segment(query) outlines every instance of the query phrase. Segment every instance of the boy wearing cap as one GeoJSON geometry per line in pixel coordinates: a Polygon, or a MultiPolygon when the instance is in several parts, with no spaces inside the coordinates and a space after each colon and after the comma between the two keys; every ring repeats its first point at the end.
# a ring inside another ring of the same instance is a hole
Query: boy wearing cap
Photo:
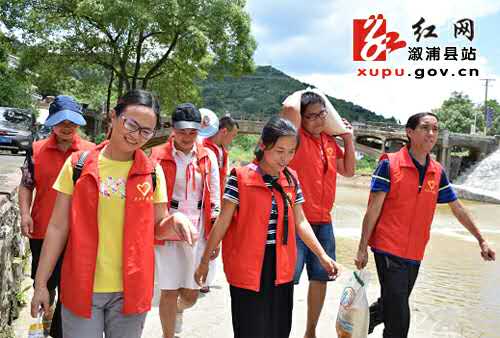
{"type": "Polygon", "coordinates": [[[199,263],[206,245],[206,240],[212,226],[212,222],[218,215],[220,203],[219,171],[216,158],[213,153],[207,151],[202,144],[196,142],[202,119],[199,111],[193,104],[187,103],[177,106],[172,116],[173,135],[169,139],[166,144],[153,148],[151,157],[161,165],[166,177],[169,206],[169,212],[173,214],[181,212],[189,218],[198,231],[198,239],[194,245],[190,246],[184,242],[175,240],[157,241],[155,248],[155,264],[156,282],[161,291],[159,311],[165,338],[173,338],[175,333],[182,332],[182,315],[184,310],[194,305],[199,295],[199,288],[193,277],[195,270],[199,263]]]}
{"type": "MultiPolygon", "coordinates": [[[[57,193],[52,187],[65,161],[73,152],[93,148],[94,144],[81,139],[77,133],[78,126],[84,126],[86,122],[82,115],[81,107],[72,97],[60,95],[56,97],[49,107],[49,115],[44,125],[53,128],[49,138],[32,143],[32,150],[27,152],[26,158],[22,169],[22,177],[19,189],[19,202],[21,218],[21,229],[24,236],[28,237],[32,256],[31,278],[35,278],[44,238],[54,205],[57,193]],[[36,194],[33,202],[33,192],[36,188],[36,194]]],[[[57,338],[62,336],[59,303],[53,315],[48,313],[44,314],[44,328],[47,332],[50,326],[50,335],[57,338]]],[[[61,256],[48,282],[48,287],[50,295],[50,302],[53,306],[59,281],[62,258],[61,256]]]]}
{"type": "MultiPolygon", "coordinates": [[[[228,170],[228,152],[227,148],[232,142],[238,133],[239,125],[231,116],[224,116],[219,120],[214,112],[205,108],[201,108],[200,110],[202,117],[202,127],[199,132],[199,136],[203,139],[203,143],[204,147],[213,152],[217,160],[219,169],[220,185],[221,191],[220,193],[222,205],[222,198],[226,177],[228,170]]],[[[213,282],[215,278],[215,261],[212,259],[206,285],[201,288],[199,292],[206,293],[210,291],[209,287],[213,282]]],[[[218,254],[220,247],[216,249],[215,259],[218,254]]]]}
{"type": "MultiPolygon", "coordinates": [[[[212,111],[205,109],[212,113],[218,123],[214,122],[212,124],[205,127],[200,130],[199,134],[203,139],[203,145],[215,154],[218,162],[219,168],[221,192],[221,198],[222,196],[222,191],[225,185],[225,180],[228,169],[228,147],[236,136],[238,132],[239,126],[237,122],[230,116],[224,116],[219,120],[212,111]]],[[[203,115],[204,108],[200,109],[200,110],[203,115]]]]}

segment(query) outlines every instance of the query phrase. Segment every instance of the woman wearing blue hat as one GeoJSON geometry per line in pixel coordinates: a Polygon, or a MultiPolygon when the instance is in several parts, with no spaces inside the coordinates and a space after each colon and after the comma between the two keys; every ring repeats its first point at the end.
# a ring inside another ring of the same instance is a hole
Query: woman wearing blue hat
{"type": "MultiPolygon", "coordinates": [[[[27,152],[26,160],[22,169],[22,179],[19,188],[19,200],[22,234],[28,237],[32,256],[32,264],[31,275],[34,280],[37,271],[41,250],[49,221],[54,206],[57,193],[52,187],[65,161],[73,152],[92,148],[95,145],[80,138],[77,131],[80,126],[84,126],[86,122],[82,115],[81,107],[73,97],[60,95],[56,97],[49,107],[49,115],[44,125],[53,128],[49,138],[32,143],[32,150],[27,152]],[[36,188],[36,194],[33,202],[33,192],[36,188]]],[[[50,328],[50,335],[55,338],[62,337],[59,303],[54,313],[44,313],[44,327],[46,334],[50,328]]],[[[51,307],[54,303],[56,292],[59,282],[61,263],[62,259],[60,258],[48,282],[51,307]]]]}

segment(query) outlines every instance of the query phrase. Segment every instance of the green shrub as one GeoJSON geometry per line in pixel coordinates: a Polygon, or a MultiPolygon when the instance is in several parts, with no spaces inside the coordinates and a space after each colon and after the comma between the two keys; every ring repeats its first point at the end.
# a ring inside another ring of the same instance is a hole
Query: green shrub
{"type": "Polygon", "coordinates": [[[364,155],[362,159],[357,160],[356,165],[356,173],[359,174],[372,174],[376,168],[378,161],[377,159],[366,155],[364,155]]]}

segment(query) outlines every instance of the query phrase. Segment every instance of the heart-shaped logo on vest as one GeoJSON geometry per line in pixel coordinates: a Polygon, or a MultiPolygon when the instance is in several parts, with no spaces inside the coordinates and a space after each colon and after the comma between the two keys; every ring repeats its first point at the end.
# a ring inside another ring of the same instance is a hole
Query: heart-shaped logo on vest
{"type": "Polygon", "coordinates": [[[425,191],[430,192],[434,192],[436,187],[436,182],[433,180],[429,180],[427,183],[427,189],[426,187],[425,191]]]}
{"type": "Polygon", "coordinates": [[[145,198],[147,194],[148,194],[151,189],[151,184],[150,186],[149,182],[145,182],[141,184],[137,184],[137,186],[136,186],[138,190],[145,198]]]}

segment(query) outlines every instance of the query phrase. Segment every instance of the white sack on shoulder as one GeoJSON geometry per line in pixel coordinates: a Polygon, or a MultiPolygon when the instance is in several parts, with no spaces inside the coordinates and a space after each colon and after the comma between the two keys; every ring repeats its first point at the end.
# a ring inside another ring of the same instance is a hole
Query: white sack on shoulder
{"type": "Polygon", "coordinates": [[[313,92],[319,95],[325,101],[325,107],[328,112],[325,123],[325,133],[332,135],[339,135],[351,132],[346,127],[341,117],[323,92],[316,88],[311,88],[309,87],[305,90],[300,90],[293,93],[286,98],[283,102],[283,108],[280,114],[281,116],[290,120],[295,126],[299,127],[301,122],[300,109],[301,95],[306,92],[313,92]]]}

